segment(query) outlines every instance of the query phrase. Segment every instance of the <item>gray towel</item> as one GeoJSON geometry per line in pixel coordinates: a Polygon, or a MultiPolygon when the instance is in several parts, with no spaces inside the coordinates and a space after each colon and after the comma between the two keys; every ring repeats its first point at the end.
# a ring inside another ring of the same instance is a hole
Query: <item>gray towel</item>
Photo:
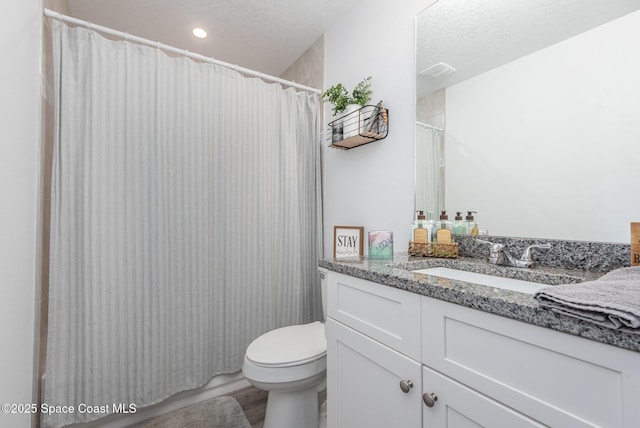
{"type": "Polygon", "coordinates": [[[611,271],[597,280],[575,284],[569,284],[549,287],[539,290],[534,296],[542,306],[559,313],[579,318],[609,328],[640,334],[640,267],[632,267],[611,271]]]}

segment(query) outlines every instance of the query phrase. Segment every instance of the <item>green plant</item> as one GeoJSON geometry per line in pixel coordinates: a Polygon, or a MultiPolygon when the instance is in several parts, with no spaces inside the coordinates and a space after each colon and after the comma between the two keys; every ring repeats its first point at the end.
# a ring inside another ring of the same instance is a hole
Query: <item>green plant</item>
{"type": "Polygon", "coordinates": [[[324,101],[331,102],[334,106],[332,110],[333,115],[343,112],[349,103],[349,94],[346,88],[340,83],[339,83],[326,90],[322,96],[324,101]]]}
{"type": "Polygon", "coordinates": [[[372,77],[370,76],[358,83],[352,92],[351,101],[352,104],[358,104],[363,106],[370,100],[373,91],[371,88],[371,81],[372,77]]]}
{"type": "Polygon", "coordinates": [[[370,100],[373,91],[371,88],[371,75],[358,83],[350,95],[348,91],[341,82],[329,88],[323,93],[322,98],[325,102],[331,102],[334,106],[332,110],[334,116],[344,111],[349,104],[357,104],[363,106],[370,100]]]}

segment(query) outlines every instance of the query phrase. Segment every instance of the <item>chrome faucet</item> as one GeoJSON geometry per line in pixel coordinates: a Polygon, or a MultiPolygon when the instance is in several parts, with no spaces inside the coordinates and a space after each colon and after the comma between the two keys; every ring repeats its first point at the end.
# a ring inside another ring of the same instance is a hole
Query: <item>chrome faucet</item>
{"type": "Polygon", "coordinates": [[[532,248],[544,249],[548,249],[552,248],[552,245],[548,243],[544,244],[536,244],[528,246],[524,251],[522,255],[519,259],[515,258],[506,248],[505,245],[498,243],[494,243],[484,240],[476,239],[476,242],[490,245],[490,250],[488,262],[497,265],[512,266],[522,268],[529,268],[533,267],[534,263],[532,252],[532,248]]]}

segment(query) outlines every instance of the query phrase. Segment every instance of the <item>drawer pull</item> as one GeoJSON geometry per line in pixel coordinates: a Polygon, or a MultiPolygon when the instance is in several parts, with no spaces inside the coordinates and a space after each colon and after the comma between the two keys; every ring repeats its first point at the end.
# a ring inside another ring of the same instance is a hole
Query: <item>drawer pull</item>
{"type": "Polygon", "coordinates": [[[409,380],[401,380],[400,383],[400,387],[403,393],[408,393],[413,386],[413,383],[409,380]]]}
{"type": "Polygon", "coordinates": [[[434,393],[424,393],[423,396],[423,400],[426,406],[429,407],[433,407],[438,398],[436,394],[434,393]]]}

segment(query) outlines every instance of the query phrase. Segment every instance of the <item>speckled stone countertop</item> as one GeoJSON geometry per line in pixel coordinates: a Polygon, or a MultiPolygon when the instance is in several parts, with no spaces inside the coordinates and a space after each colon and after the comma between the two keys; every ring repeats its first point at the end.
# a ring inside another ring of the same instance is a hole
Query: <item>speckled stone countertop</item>
{"type": "Polygon", "coordinates": [[[445,267],[510,278],[555,285],[580,282],[597,279],[603,273],[552,267],[537,266],[531,269],[516,268],[492,265],[482,259],[469,257],[460,257],[456,259],[426,258],[412,257],[402,253],[394,255],[393,260],[372,261],[365,257],[321,260],[319,266],[326,269],[385,285],[517,320],[638,352],[640,352],[640,335],[621,332],[557,313],[541,307],[532,295],[518,292],[412,272],[414,270],[436,267],[445,267]]]}

